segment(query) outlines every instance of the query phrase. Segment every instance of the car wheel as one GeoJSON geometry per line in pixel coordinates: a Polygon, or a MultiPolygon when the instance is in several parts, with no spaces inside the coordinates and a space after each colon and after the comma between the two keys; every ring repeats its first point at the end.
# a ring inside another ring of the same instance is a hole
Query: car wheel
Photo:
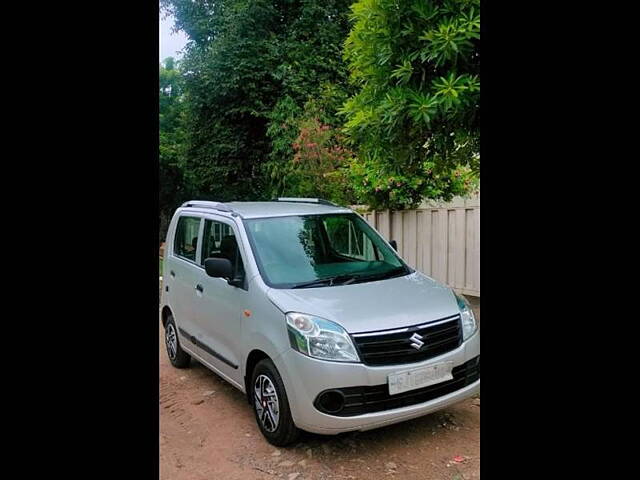
{"type": "Polygon", "coordinates": [[[176,326],[174,321],[172,315],[169,315],[165,325],[165,343],[167,354],[172,365],[177,368],[186,368],[190,363],[191,356],[181,349],[176,326]]]}
{"type": "Polygon", "coordinates": [[[256,420],[261,431],[269,443],[276,446],[285,446],[291,444],[298,438],[300,431],[295,425],[292,418],[286,392],[281,377],[272,361],[268,359],[262,359],[255,367],[252,375],[250,395],[253,395],[253,406],[256,420]]]}

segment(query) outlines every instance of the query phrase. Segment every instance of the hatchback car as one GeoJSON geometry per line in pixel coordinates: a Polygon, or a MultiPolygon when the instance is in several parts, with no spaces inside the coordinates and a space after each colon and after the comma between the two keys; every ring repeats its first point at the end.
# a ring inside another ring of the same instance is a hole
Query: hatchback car
{"type": "Polygon", "coordinates": [[[480,342],[477,322],[465,298],[409,266],[397,255],[393,241],[389,243],[355,212],[319,199],[287,199],[268,202],[187,202],[176,210],[168,229],[163,274],[160,316],[165,332],[166,350],[173,367],[186,368],[193,357],[244,393],[255,412],[258,426],[269,442],[280,447],[294,441],[301,430],[324,434],[371,429],[429,414],[480,392],[480,342]]]}

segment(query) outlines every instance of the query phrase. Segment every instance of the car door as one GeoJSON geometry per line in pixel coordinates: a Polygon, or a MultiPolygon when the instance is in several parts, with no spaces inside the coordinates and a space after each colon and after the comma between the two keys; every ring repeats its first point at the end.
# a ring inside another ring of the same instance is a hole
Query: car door
{"type": "Polygon", "coordinates": [[[168,258],[169,263],[167,284],[171,293],[171,306],[182,345],[198,355],[199,351],[194,341],[197,333],[197,292],[196,288],[204,272],[199,263],[199,247],[203,223],[201,217],[191,214],[186,214],[179,217],[176,227],[171,254],[168,258]]]}
{"type": "Polygon", "coordinates": [[[243,385],[240,369],[242,358],[243,348],[241,339],[243,311],[248,303],[248,294],[244,268],[246,264],[244,250],[238,235],[237,227],[231,219],[209,215],[204,220],[200,262],[203,267],[205,258],[227,258],[231,261],[236,278],[244,278],[243,286],[231,286],[226,279],[210,277],[204,274],[201,281],[203,291],[198,303],[197,318],[200,335],[198,342],[204,359],[222,373],[239,384],[243,385]]]}

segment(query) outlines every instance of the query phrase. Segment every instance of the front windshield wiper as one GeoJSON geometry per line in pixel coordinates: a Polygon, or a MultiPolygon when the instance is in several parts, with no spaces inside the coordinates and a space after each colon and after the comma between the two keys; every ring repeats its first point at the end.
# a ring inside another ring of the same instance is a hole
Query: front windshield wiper
{"type": "Polygon", "coordinates": [[[410,271],[404,267],[397,267],[397,268],[390,270],[386,272],[378,273],[366,276],[359,276],[355,279],[358,283],[386,279],[404,275],[408,274],[410,271]]]}
{"type": "Polygon", "coordinates": [[[300,283],[295,285],[289,288],[293,289],[298,288],[303,288],[319,286],[325,285],[330,286],[334,286],[337,281],[341,285],[347,285],[355,281],[359,277],[351,274],[344,274],[331,277],[322,278],[307,282],[300,283]]]}

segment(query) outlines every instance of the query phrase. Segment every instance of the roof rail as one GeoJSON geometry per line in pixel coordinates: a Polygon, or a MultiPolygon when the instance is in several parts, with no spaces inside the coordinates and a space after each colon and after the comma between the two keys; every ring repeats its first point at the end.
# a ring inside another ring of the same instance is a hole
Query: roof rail
{"type": "Polygon", "coordinates": [[[213,209],[226,212],[233,212],[233,210],[228,206],[221,202],[205,201],[194,200],[192,201],[188,201],[182,204],[181,207],[187,207],[206,208],[213,209]]]}
{"type": "Polygon", "coordinates": [[[316,198],[289,197],[280,197],[272,201],[284,202],[305,203],[312,203],[324,205],[334,206],[338,207],[339,206],[327,200],[316,198]]]}

